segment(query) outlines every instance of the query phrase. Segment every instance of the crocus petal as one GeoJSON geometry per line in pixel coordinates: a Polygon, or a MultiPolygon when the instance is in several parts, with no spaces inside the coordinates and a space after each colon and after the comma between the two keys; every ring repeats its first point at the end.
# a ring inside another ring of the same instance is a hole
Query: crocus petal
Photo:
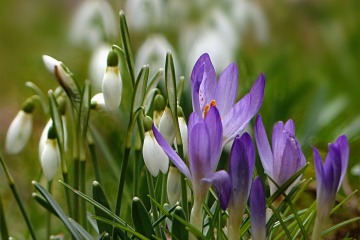
{"type": "Polygon", "coordinates": [[[220,76],[216,87],[215,95],[216,105],[219,111],[222,116],[226,114],[233,106],[236,100],[237,91],[238,87],[238,69],[235,63],[232,63],[226,68],[220,76]]]}
{"type": "Polygon", "coordinates": [[[339,136],[335,142],[335,143],[337,146],[341,153],[341,165],[342,163],[341,170],[341,177],[339,183],[338,189],[337,189],[338,191],[340,187],[345,176],[348,163],[349,153],[349,146],[347,137],[344,135],[339,136]]]}
{"type": "Polygon", "coordinates": [[[191,175],[188,168],[183,161],[177,154],[174,150],[166,141],[156,128],[154,124],[152,127],[152,128],[154,135],[157,141],[164,151],[168,156],[175,166],[189,179],[191,179],[191,175]]]}
{"type": "Polygon", "coordinates": [[[231,150],[230,160],[229,167],[229,173],[232,185],[232,191],[231,200],[232,210],[237,214],[242,215],[244,212],[249,194],[251,185],[255,162],[255,152],[254,145],[250,136],[248,133],[244,133],[241,137],[235,137],[231,150]]]}
{"type": "Polygon", "coordinates": [[[220,156],[222,145],[222,133],[223,135],[221,119],[219,112],[216,107],[211,107],[205,119],[205,123],[210,135],[209,137],[210,147],[211,154],[210,155],[211,158],[210,165],[211,172],[215,172],[217,167],[219,158],[220,156]]]}
{"type": "Polygon", "coordinates": [[[273,156],[268,139],[262,120],[260,113],[256,118],[254,130],[257,147],[261,161],[265,171],[269,176],[273,176],[273,164],[274,160],[273,156]]]}
{"type": "Polygon", "coordinates": [[[202,116],[202,110],[204,106],[209,103],[213,98],[216,86],[216,73],[209,56],[206,52],[198,60],[195,64],[192,73],[191,77],[192,89],[192,98],[193,108],[196,113],[200,116],[202,116]]]}
{"type": "Polygon", "coordinates": [[[295,127],[294,123],[292,119],[289,119],[285,124],[285,130],[289,132],[293,135],[295,136],[295,127]]]}
{"type": "Polygon", "coordinates": [[[188,133],[188,144],[189,148],[188,150],[190,170],[191,171],[193,187],[195,188],[195,184],[202,178],[207,177],[211,174],[210,169],[210,151],[211,153],[210,147],[209,136],[210,138],[209,132],[204,123],[199,122],[196,125],[192,127],[191,132],[188,133]]]}
{"type": "Polygon", "coordinates": [[[258,176],[254,181],[252,185],[250,196],[250,206],[251,220],[251,224],[252,238],[258,240],[266,239],[266,210],[265,193],[263,185],[261,180],[258,176]]]}
{"type": "MultiPolygon", "coordinates": [[[[284,125],[282,121],[279,121],[274,125],[272,133],[272,148],[274,160],[274,164],[281,164],[282,158],[286,144],[287,138],[286,132],[284,128],[284,125]]],[[[275,175],[278,174],[274,172],[273,174],[275,175]]]]}
{"type": "Polygon", "coordinates": [[[223,170],[214,173],[209,177],[211,178],[203,178],[202,181],[203,182],[212,184],[214,187],[220,203],[220,207],[224,210],[226,210],[229,201],[231,190],[231,182],[229,176],[227,172],[223,170]]]}
{"type": "Polygon", "coordinates": [[[332,191],[334,192],[334,196],[336,194],[337,190],[341,184],[340,181],[342,171],[341,166],[342,168],[341,158],[341,154],[339,150],[336,145],[337,144],[329,144],[329,150],[327,158],[331,161],[331,163],[333,171],[333,179],[334,179],[333,183],[333,187],[332,191]]]}
{"type": "Polygon", "coordinates": [[[224,137],[223,144],[224,145],[231,140],[237,135],[241,134],[247,126],[249,122],[258,111],[262,103],[264,94],[265,82],[265,77],[261,73],[257,80],[248,94],[247,94],[238,102],[231,109],[225,116],[222,116],[223,120],[224,137]]]}

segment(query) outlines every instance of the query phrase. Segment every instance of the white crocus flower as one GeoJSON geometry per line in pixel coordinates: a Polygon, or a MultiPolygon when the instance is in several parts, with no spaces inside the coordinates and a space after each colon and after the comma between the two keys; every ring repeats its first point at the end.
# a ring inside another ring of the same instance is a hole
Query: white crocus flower
{"type": "Polygon", "coordinates": [[[180,173],[178,169],[176,167],[170,166],[167,181],[167,194],[169,202],[170,205],[172,206],[176,204],[180,199],[181,195],[181,190],[180,173]]]}
{"type": "Polygon", "coordinates": [[[87,45],[93,48],[98,45],[105,40],[115,38],[117,34],[117,19],[108,1],[100,0],[87,0],[82,3],[77,11],[74,16],[71,27],[70,36],[71,40],[76,43],[80,45],[87,45]]]}
{"type": "Polygon", "coordinates": [[[156,177],[160,171],[165,174],[168,170],[169,164],[169,160],[167,156],[161,147],[156,140],[153,134],[152,130],[145,132],[145,135],[143,147],[143,158],[146,166],[152,176],[156,177]]]}
{"type": "Polygon", "coordinates": [[[5,148],[7,153],[10,154],[16,154],[22,151],[25,146],[27,143],[31,135],[32,131],[33,118],[32,113],[25,112],[24,110],[20,110],[12,122],[8,130],[6,137],[5,148]]]}
{"type": "Polygon", "coordinates": [[[60,158],[58,146],[56,138],[48,138],[45,143],[44,148],[41,154],[40,161],[43,171],[44,174],[48,181],[52,181],[55,175],[57,170],[60,163],[60,158]]]}
{"type": "Polygon", "coordinates": [[[112,50],[111,50],[108,55],[107,66],[106,72],[103,79],[102,86],[102,90],[106,106],[110,111],[116,111],[119,107],[121,102],[122,92],[122,79],[120,73],[120,71],[118,65],[118,56],[116,52],[112,50]]]}

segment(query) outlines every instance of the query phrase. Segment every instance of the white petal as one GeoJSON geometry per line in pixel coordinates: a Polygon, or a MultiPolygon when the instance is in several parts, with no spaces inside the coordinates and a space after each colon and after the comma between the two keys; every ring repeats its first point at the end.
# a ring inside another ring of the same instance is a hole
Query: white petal
{"type": "Polygon", "coordinates": [[[41,155],[41,159],[40,160],[43,171],[44,174],[48,181],[51,181],[54,177],[55,175],[60,162],[59,153],[56,140],[54,139],[47,139],[44,149],[41,155]]]}
{"type": "Polygon", "coordinates": [[[30,137],[32,130],[32,114],[27,113],[22,110],[20,110],[15,118],[11,124],[8,130],[6,137],[6,141],[5,145],[6,151],[9,154],[16,154],[20,152],[24,147],[28,141],[30,137]]]}
{"type": "Polygon", "coordinates": [[[155,143],[153,139],[151,138],[150,133],[151,132],[146,132],[145,135],[143,147],[143,157],[145,164],[151,175],[155,177],[158,175],[159,171],[159,167],[157,163],[155,151],[154,152],[155,147],[155,143]]]}
{"type": "Polygon", "coordinates": [[[49,129],[52,124],[52,119],[49,119],[49,120],[46,125],[45,128],[44,128],[39,141],[39,159],[41,159],[41,155],[44,149],[46,141],[48,137],[48,133],[49,129]]]}
{"type": "Polygon", "coordinates": [[[92,86],[92,91],[93,93],[97,93],[102,91],[102,83],[104,75],[106,71],[107,63],[107,59],[109,51],[111,48],[111,46],[106,44],[102,44],[96,48],[92,55],[89,66],[89,76],[92,86]]]}
{"type": "Polygon", "coordinates": [[[183,117],[179,117],[178,119],[179,123],[180,132],[182,140],[183,148],[183,154],[186,159],[188,155],[188,130],[187,126],[183,117]]]}
{"type": "Polygon", "coordinates": [[[103,93],[99,93],[95,95],[91,100],[91,104],[96,104],[95,110],[101,110],[106,111],[107,109],[106,104],[105,106],[105,101],[103,93]]]}
{"type": "Polygon", "coordinates": [[[110,111],[115,111],[118,109],[121,102],[122,90],[122,82],[120,74],[117,67],[108,67],[103,79],[102,88],[103,93],[104,95],[105,103],[107,107],[110,111]]]}
{"type": "Polygon", "coordinates": [[[176,204],[176,202],[178,202],[181,196],[181,191],[180,174],[179,170],[175,167],[170,166],[167,182],[167,194],[169,201],[170,206],[172,206],[176,204]]]}
{"type": "Polygon", "coordinates": [[[159,131],[166,140],[170,145],[173,143],[175,136],[175,132],[174,125],[170,108],[166,107],[164,112],[160,120],[159,127],[159,131]]]}
{"type": "Polygon", "coordinates": [[[42,55],[43,61],[45,65],[45,66],[50,73],[54,75],[55,75],[55,66],[58,67],[61,65],[61,62],[47,55],[43,55],[43,57],[42,55]]]}

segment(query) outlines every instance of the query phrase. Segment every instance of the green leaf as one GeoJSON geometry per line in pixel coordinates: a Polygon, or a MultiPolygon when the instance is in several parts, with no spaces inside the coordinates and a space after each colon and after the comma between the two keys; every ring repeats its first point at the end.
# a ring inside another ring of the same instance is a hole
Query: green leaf
{"type": "Polygon", "coordinates": [[[50,112],[51,118],[53,122],[55,128],[59,147],[61,156],[63,154],[64,140],[64,129],[63,122],[61,116],[60,109],[54,94],[52,90],[49,90],[48,94],[50,103],[49,102],[50,108],[50,112]]]}
{"type": "Polygon", "coordinates": [[[120,31],[122,40],[122,44],[126,59],[127,65],[130,75],[133,87],[134,85],[135,87],[135,83],[134,64],[134,60],[131,48],[129,33],[128,29],[124,12],[122,10],[119,12],[120,22],[120,31]]]}
{"type": "Polygon", "coordinates": [[[2,238],[2,239],[6,240],[4,239],[9,239],[8,231],[5,218],[5,213],[3,207],[1,193],[0,195],[0,230],[2,238]]]}
{"type": "Polygon", "coordinates": [[[85,85],[83,90],[82,95],[80,106],[79,116],[78,121],[79,140],[80,146],[80,160],[85,160],[86,156],[86,146],[85,148],[86,142],[86,136],[88,127],[89,117],[91,106],[90,108],[91,100],[91,92],[90,83],[89,81],[85,81],[85,85]]]}
{"type": "MultiPolygon", "coordinates": [[[[110,205],[102,188],[98,182],[94,180],[93,185],[93,197],[95,201],[96,201],[103,206],[111,211],[110,206],[110,205]]],[[[108,234],[112,233],[112,226],[107,224],[100,221],[97,221],[98,229],[100,233],[105,232],[110,233],[108,234]]],[[[103,218],[111,220],[111,218],[106,214],[98,208],[95,205],[94,207],[95,211],[95,215],[103,218]]]]}
{"type": "Polygon", "coordinates": [[[95,240],[100,240],[107,239],[111,236],[109,234],[104,232],[105,233],[102,233],[95,238],[95,240]]]}
{"type": "Polygon", "coordinates": [[[170,108],[172,113],[173,121],[175,129],[177,144],[178,145],[182,145],[180,131],[178,122],[177,107],[178,104],[177,101],[176,78],[174,64],[172,55],[170,51],[169,51],[166,56],[165,71],[165,80],[167,96],[170,108]]]}
{"type": "Polygon", "coordinates": [[[75,239],[82,239],[81,235],[78,232],[74,226],[65,214],[61,207],[58,204],[53,198],[49,192],[42,186],[38,183],[38,182],[34,181],[32,183],[36,189],[46,200],[52,207],[64,224],[75,239]]]}
{"type": "Polygon", "coordinates": [[[180,103],[182,94],[183,92],[185,80],[185,77],[183,76],[181,76],[178,83],[177,88],[177,99],[178,103],[180,103]]]}
{"type": "Polygon", "coordinates": [[[328,234],[334,231],[342,228],[346,225],[351,223],[356,222],[360,223],[360,217],[356,217],[340,223],[334,226],[333,226],[326,230],[321,233],[321,237],[325,237],[328,234]]]}
{"type": "Polygon", "coordinates": [[[50,212],[57,217],[59,217],[56,212],[48,202],[42,197],[36,193],[34,193],[36,192],[32,193],[32,197],[43,207],[48,211],[50,212]]]}
{"type": "Polygon", "coordinates": [[[178,221],[176,217],[174,217],[175,215],[179,217],[180,218],[185,220],[186,218],[185,214],[183,210],[180,206],[177,206],[173,214],[172,222],[172,226],[171,230],[172,236],[174,236],[182,240],[187,240],[189,234],[185,226],[179,221],[178,221]]]}
{"type": "Polygon", "coordinates": [[[77,230],[82,237],[86,240],[91,240],[95,239],[91,236],[91,234],[86,231],[83,227],[74,220],[70,218],[69,219],[69,220],[77,230]]]}
{"type": "Polygon", "coordinates": [[[44,113],[48,113],[49,109],[48,108],[48,101],[45,95],[40,89],[37,85],[32,82],[27,82],[26,81],[25,86],[28,87],[34,91],[37,95],[39,97],[40,103],[43,109],[44,113]]]}
{"type": "Polygon", "coordinates": [[[189,222],[178,216],[173,214],[174,219],[175,218],[189,230],[197,239],[207,240],[207,238],[197,229],[189,223],[189,222]]]}
{"type": "Polygon", "coordinates": [[[147,211],[144,205],[141,200],[137,197],[134,197],[132,202],[131,209],[132,220],[136,231],[140,233],[146,237],[151,238],[155,233],[154,229],[147,211]]]}
{"type": "Polygon", "coordinates": [[[136,81],[134,93],[132,103],[132,113],[133,115],[134,111],[143,105],[144,100],[146,92],[147,85],[149,74],[149,67],[150,66],[147,65],[143,66],[138,76],[136,81]]]}

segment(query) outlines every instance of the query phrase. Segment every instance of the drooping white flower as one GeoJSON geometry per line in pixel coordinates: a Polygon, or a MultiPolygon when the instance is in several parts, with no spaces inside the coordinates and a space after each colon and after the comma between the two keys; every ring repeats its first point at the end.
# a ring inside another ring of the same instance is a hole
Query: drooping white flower
{"type": "Polygon", "coordinates": [[[97,93],[102,91],[102,83],[103,77],[106,71],[107,65],[107,58],[109,51],[111,48],[111,46],[107,44],[102,44],[98,46],[97,46],[93,52],[90,60],[89,67],[89,76],[91,83],[92,87],[92,91],[93,93],[97,93]]]}
{"type": "Polygon", "coordinates": [[[188,130],[187,125],[185,121],[184,117],[178,117],[179,126],[181,138],[182,139],[183,153],[183,154],[186,159],[188,155],[188,130]]]}
{"type": "Polygon", "coordinates": [[[22,151],[25,146],[27,143],[31,135],[32,131],[33,118],[32,113],[27,112],[23,110],[20,110],[12,122],[9,128],[6,136],[5,147],[7,153],[10,154],[16,154],[22,151]]]}
{"type": "Polygon", "coordinates": [[[112,50],[111,50],[108,55],[107,67],[106,72],[103,79],[102,86],[102,90],[106,106],[110,111],[116,111],[119,107],[121,102],[122,92],[122,79],[120,73],[120,71],[118,65],[118,56],[116,52],[112,50]]]}
{"type": "MultiPolygon", "coordinates": [[[[57,170],[60,163],[60,158],[58,146],[56,138],[54,136],[50,136],[50,132],[49,135],[46,141],[41,154],[40,161],[42,168],[44,174],[48,181],[52,181],[55,175],[57,170]]],[[[48,130],[51,131],[51,129],[48,130]]]]}
{"type": "Polygon", "coordinates": [[[77,44],[84,45],[84,44],[92,48],[98,45],[108,39],[115,38],[117,34],[117,20],[112,8],[107,1],[101,0],[87,0],[82,3],[77,11],[74,16],[71,26],[70,36],[71,40],[77,44]]]}
{"type": "Polygon", "coordinates": [[[160,119],[159,127],[159,131],[169,144],[172,144],[175,138],[175,129],[170,108],[166,107],[160,119]]]}
{"type": "Polygon", "coordinates": [[[167,181],[167,194],[169,202],[170,205],[172,206],[176,204],[180,199],[181,195],[181,187],[180,176],[181,178],[180,172],[176,167],[170,166],[167,181]]]}
{"type": "Polygon", "coordinates": [[[105,106],[105,101],[103,93],[100,93],[96,94],[96,95],[92,97],[91,102],[92,109],[98,110],[101,111],[106,111],[107,109],[106,104],[105,106]]]}
{"type": "Polygon", "coordinates": [[[145,135],[143,147],[143,158],[146,166],[149,171],[152,175],[152,176],[156,177],[160,171],[165,174],[168,170],[169,164],[169,160],[167,156],[154,137],[153,132],[150,130],[145,133],[145,135]]]}

